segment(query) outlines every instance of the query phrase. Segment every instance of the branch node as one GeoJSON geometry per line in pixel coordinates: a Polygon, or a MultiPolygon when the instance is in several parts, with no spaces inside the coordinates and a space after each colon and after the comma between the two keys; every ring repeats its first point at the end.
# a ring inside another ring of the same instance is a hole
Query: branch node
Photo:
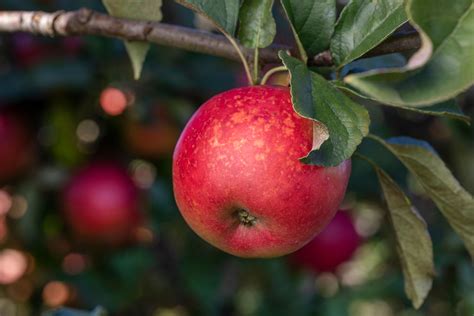
{"type": "Polygon", "coordinates": [[[80,8],[77,15],[77,21],[82,24],[87,24],[91,19],[93,15],[93,11],[87,8],[80,8]]]}
{"type": "Polygon", "coordinates": [[[151,22],[147,22],[147,23],[144,28],[143,33],[143,39],[145,42],[148,38],[148,36],[153,30],[153,25],[155,25],[151,22]]]}
{"type": "Polygon", "coordinates": [[[332,65],[333,63],[332,57],[330,52],[328,51],[324,51],[320,53],[313,57],[312,61],[310,64],[314,66],[323,66],[332,65]]]}

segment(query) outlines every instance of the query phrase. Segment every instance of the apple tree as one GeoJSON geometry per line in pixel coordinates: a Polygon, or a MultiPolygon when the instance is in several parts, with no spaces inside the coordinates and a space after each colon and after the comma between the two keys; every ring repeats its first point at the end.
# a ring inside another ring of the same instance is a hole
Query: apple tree
{"type": "MultiPolygon", "coordinates": [[[[433,135],[448,134],[444,141],[472,153],[471,107],[465,105],[474,81],[474,9],[472,0],[319,0],[175,0],[106,0],[96,3],[63,4],[59,1],[9,1],[0,12],[0,31],[5,38],[5,56],[15,64],[0,74],[0,185],[0,214],[7,216],[17,192],[29,192],[25,199],[32,209],[60,209],[52,216],[44,210],[15,224],[19,240],[12,245],[26,244],[38,266],[55,276],[76,284],[88,307],[100,304],[118,315],[275,314],[271,300],[296,299],[284,314],[355,315],[365,310],[358,305],[362,297],[396,296],[402,277],[405,296],[415,310],[395,315],[420,315],[417,310],[435,315],[436,306],[443,310],[436,315],[473,314],[474,198],[454,175],[473,181],[472,157],[457,151],[449,162],[426,139],[437,139],[417,130],[429,119],[433,135]],[[384,225],[365,237],[383,240],[364,254],[397,253],[397,258],[383,255],[379,263],[397,267],[393,283],[373,282],[335,295],[340,284],[350,284],[357,276],[343,268],[364,241],[359,231],[371,229],[356,205],[368,195],[377,197],[375,204],[385,206],[374,215],[384,225]],[[429,302],[430,296],[443,297],[441,286],[458,279],[462,294],[448,293],[457,305],[449,309],[429,302]],[[316,283],[326,288],[317,295],[292,272],[298,264],[316,270],[316,283]],[[46,128],[25,110],[20,116],[13,105],[26,101],[47,120],[46,128]],[[87,105],[72,110],[68,98],[101,105],[100,119],[86,119],[98,113],[87,105]],[[177,308],[146,309],[155,292],[177,308]],[[240,79],[227,86],[223,78],[237,62],[240,79]],[[115,63],[114,54],[123,50],[128,56],[132,70],[115,63]],[[158,94],[165,95],[159,110],[146,100],[158,94]],[[124,296],[141,308],[117,306],[124,296]],[[247,272],[250,279],[246,288],[236,289],[247,272]],[[193,236],[185,223],[200,237],[220,250],[214,249],[193,236]],[[449,170],[457,158],[465,171],[449,170]],[[131,177],[118,162],[130,161],[131,177]],[[68,272],[82,270],[92,261],[88,275],[68,272]],[[149,283],[136,291],[136,278],[149,283]],[[345,212],[343,208],[355,208],[355,220],[345,212]],[[98,142],[102,124],[108,136],[98,142]],[[42,238],[49,241],[38,250],[35,245],[42,238]],[[85,292],[101,293],[97,302],[85,292]],[[36,145],[33,129],[40,124],[36,145]],[[115,279],[123,282],[113,294],[115,279]],[[146,270],[160,271],[147,279],[146,270]],[[121,119],[140,115],[142,121],[121,119]],[[40,223],[45,227],[37,236],[35,232],[40,223]],[[290,255],[283,265],[278,257],[290,255]],[[123,45],[103,37],[120,39],[123,45]],[[458,145],[464,136],[468,145],[458,145]],[[57,41],[64,38],[59,52],[57,41]],[[54,37],[44,43],[42,36],[54,37]],[[163,263],[157,269],[152,262],[163,263]]],[[[72,292],[68,284],[49,282],[43,289],[43,300],[53,293],[72,292]]],[[[99,315],[107,313],[99,307],[89,313],[71,309],[52,310],[44,315],[99,315]]],[[[8,263],[6,253],[0,251],[0,284],[17,284],[1,278],[8,263]]]]}

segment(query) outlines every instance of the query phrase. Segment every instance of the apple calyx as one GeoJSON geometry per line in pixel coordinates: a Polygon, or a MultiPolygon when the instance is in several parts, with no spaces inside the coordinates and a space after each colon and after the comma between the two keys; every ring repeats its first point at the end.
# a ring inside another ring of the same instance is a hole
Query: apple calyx
{"type": "Polygon", "coordinates": [[[242,224],[249,227],[254,226],[257,220],[257,218],[249,213],[247,210],[243,209],[239,209],[237,212],[237,216],[240,223],[241,224],[242,224]]]}

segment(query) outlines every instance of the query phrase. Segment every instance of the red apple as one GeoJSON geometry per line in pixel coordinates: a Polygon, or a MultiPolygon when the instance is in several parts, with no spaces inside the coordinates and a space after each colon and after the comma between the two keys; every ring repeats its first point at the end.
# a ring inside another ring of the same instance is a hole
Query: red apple
{"type": "Polygon", "coordinates": [[[292,106],[289,88],[269,86],[253,86],[230,90],[214,97],[205,103],[193,116],[182,133],[175,150],[173,160],[173,186],[177,204],[185,220],[198,235],[213,245],[233,255],[244,257],[274,257],[290,253],[302,247],[330,221],[344,196],[351,168],[350,160],[335,167],[326,168],[302,164],[299,159],[312,150],[313,122],[297,115],[292,106]]]}
{"type": "Polygon", "coordinates": [[[301,249],[291,255],[291,261],[301,266],[317,272],[333,272],[341,264],[349,260],[359,246],[361,239],[354,226],[352,219],[348,213],[344,211],[339,211],[333,219],[322,232],[301,249]]]}
{"type": "Polygon", "coordinates": [[[101,162],[90,165],[76,174],[66,187],[63,198],[63,206],[66,218],[72,230],[78,238],[88,241],[96,241],[100,243],[118,244],[129,240],[134,230],[141,221],[141,215],[139,208],[138,192],[133,182],[125,170],[110,162],[101,162]]]}
{"type": "Polygon", "coordinates": [[[157,110],[152,115],[151,122],[140,122],[130,119],[125,126],[126,139],[128,146],[132,152],[138,155],[149,158],[153,158],[170,157],[179,137],[180,129],[173,121],[165,111],[157,110]]]}
{"type": "Polygon", "coordinates": [[[32,135],[25,121],[21,118],[19,114],[15,113],[10,110],[0,110],[0,182],[8,181],[26,171],[33,161],[34,153],[34,148],[32,135]]]}

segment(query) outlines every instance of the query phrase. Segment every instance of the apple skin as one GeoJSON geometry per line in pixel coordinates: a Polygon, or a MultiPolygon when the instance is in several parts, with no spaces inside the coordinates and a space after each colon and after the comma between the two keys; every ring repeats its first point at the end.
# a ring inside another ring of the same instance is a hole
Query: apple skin
{"type": "Polygon", "coordinates": [[[24,173],[33,163],[34,151],[34,144],[32,135],[26,123],[19,114],[9,110],[2,109],[0,112],[0,183],[8,181],[24,173]]]}
{"type": "Polygon", "coordinates": [[[80,240],[116,245],[131,240],[133,231],[141,222],[142,216],[139,210],[139,197],[137,189],[126,171],[113,162],[96,162],[80,170],[70,181],[63,192],[63,208],[66,219],[71,229],[80,240]]]}
{"type": "Polygon", "coordinates": [[[326,168],[302,164],[299,160],[312,149],[312,122],[297,115],[292,106],[289,88],[270,86],[254,86],[234,89],[215,96],[201,106],[188,123],[180,137],[173,156],[173,185],[176,202],[184,219],[199,236],[221,250],[240,257],[274,257],[284,255],[301,248],[331,220],[344,196],[352,165],[349,160],[335,167],[326,168]]]}
{"type": "Polygon", "coordinates": [[[323,231],[319,234],[305,246],[296,252],[292,254],[290,260],[297,265],[306,268],[315,272],[334,272],[339,265],[349,260],[362,241],[354,226],[353,221],[349,214],[345,211],[338,211],[330,223],[325,227],[323,231]]]}

